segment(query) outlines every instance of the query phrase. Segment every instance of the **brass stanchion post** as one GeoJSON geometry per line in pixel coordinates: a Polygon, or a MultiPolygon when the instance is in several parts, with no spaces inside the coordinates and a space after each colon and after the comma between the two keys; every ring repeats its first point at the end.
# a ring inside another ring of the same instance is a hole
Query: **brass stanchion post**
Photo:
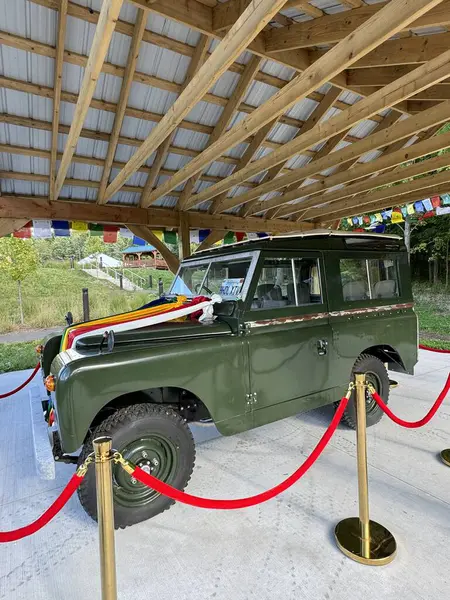
{"type": "Polygon", "coordinates": [[[358,562],[369,565],[385,565],[393,560],[396,550],[396,541],[392,534],[383,526],[369,519],[369,515],[366,428],[366,399],[367,387],[364,373],[355,373],[357,432],[358,497],[359,501],[359,517],[350,517],[339,522],[335,529],[335,538],[338,546],[344,554],[358,562]]]}
{"type": "Polygon", "coordinates": [[[450,449],[445,449],[441,451],[440,456],[442,461],[448,466],[450,466],[450,449]]]}
{"type": "Polygon", "coordinates": [[[95,455],[96,479],[97,501],[97,510],[99,534],[99,540],[101,572],[102,600],[117,600],[114,530],[113,492],[112,494],[112,464],[113,458],[111,438],[106,436],[95,439],[93,443],[95,455]]]}

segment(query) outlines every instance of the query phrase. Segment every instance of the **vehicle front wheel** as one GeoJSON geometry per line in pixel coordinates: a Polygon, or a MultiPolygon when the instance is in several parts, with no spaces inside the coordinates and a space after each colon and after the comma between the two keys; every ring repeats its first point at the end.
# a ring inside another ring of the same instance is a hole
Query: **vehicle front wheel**
{"type": "MultiPolygon", "coordinates": [[[[135,404],[118,410],[97,426],[83,447],[79,460],[80,465],[93,450],[93,439],[102,436],[111,436],[113,448],[121,453],[125,459],[139,466],[159,479],[180,490],[184,490],[191,476],[195,460],[195,446],[192,434],[187,424],[182,417],[170,408],[152,404],[135,404]]],[[[169,508],[174,501],[143,485],[126,473],[120,465],[113,464],[113,486],[115,529],[123,528],[151,518],[169,508]]],[[[97,521],[97,507],[94,469],[89,469],[78,491],[80,501],[84,509],[93,519],[97,521]]]]}
{"type": "MultiPolygon", "coordinates": [[[[352,371],[353,380],[356,369],[359,372],[363,371],[366,375],[366,381],[372,385],[387,405],[389,397],[390,385],[388,373],[383,362],[374,356],[366,354],[362,354],[356,361],[352,371]]],[[[366,390],[366,423],[367,427],[373,426],[380,421],[384,413],[370,394],[366,390]]],[[[354,390],[342,418],[343,422],[353,429],[356,429],[356,392],[354,390]]]]}

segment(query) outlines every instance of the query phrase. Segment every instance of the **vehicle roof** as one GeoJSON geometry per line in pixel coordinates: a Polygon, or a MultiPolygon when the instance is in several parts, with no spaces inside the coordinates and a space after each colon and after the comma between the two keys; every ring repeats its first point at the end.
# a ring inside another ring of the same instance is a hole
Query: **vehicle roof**
{"type": "Polygon", "coordinates": [[[406,249],[400,236],[394,235],[357,232],[349,232],[317,229],[292,235],[267,236],[229,244],[196,252],[185,261],[197,259],[257,250],[296,250],[300,249],[311,250],[339,250],[360,249],[397,251],[406,249]]]}

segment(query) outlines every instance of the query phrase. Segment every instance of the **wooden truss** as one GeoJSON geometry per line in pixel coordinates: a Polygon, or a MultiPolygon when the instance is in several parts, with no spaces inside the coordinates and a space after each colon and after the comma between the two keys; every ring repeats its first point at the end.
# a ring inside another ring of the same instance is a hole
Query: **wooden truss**
{"type": "Polygon", "coordinates": [[[0,123],[51,132],[49,149],[1,143],[0,151],[15,156],[41,157],[49,162],[48,175],[17,171],[0,171],[0,179],[48,184],[48,197],[22,196],[4,193],[0,200],[0,233],[19,227],[29,218],[60,218],[123,224],[161,250],[173,271],[179,262],[151,232],[154,227],[178,228],[184,255],[189,254],[189,229],[195,227],[213,230],[201,247],[208,248],[230,231],[290,232],[314,228],[322,223],[418,198],[450,186],[446,154],[400,169],[401,165],[450,147],[450,134],[435,136],[441,125],[450,120],[450,14],[450,0],[395,0],[367,5],[361,0],[339,0],[345,10],[331,15],[304,0],[180,0],[128,0],[138,8],[135,24],[118,18],[124,0],[104,0],[99,13],[69,0],[31,0],[36,4],[58,11],[56,46],[0,30],[0,44],[54,59],[54,86],[49,87],[1,75],[0,87],[53,100],[52,122],[4,113],[0,115],[0,123]],[[175,81],[139,71],[139,54],[143,43],[169,50],[190,60],[183,77],[175,81]],[[129,100],[135,83],[177,95],[165,115],[138,108],[129,100]],[[69,16],[96,25],[89,57],[65,49],[69,16]],[[151,19],[155,13],[201,33],[196,46],[151,31],[151,19]],[[100,73],[122,78],[122,86],[117,104],[96,98],[95,89],[100,73]],[[131,39],[125,68],[106,59],[114,31],[131,39]],[[90,108],[114,114],[110,134],[87,128],[86,119],[90,108]],[[63,73],[66,62],[85,69],[78,94],[63,89],[63,73]],[[208,125],[189,116],[199,101],[221,108],[216,123],[208,125]],[[146,139],[133,138],[122,133],[126,117],[153,124],[146,139]],[[76,150],[81,139],[101,140],[108,143],[105,159],[86,155],[76,150]],[[97,190],[96,202],[70,202],[62,191],[65,185],[97,190]],[[88,181],[68,176],[70,166],[77,163],[103,168],[99,180],[88,181]],[[176,134],[183,130],[207,136],[202,149],[178,144],[176,134]],[[246,99],[255,82],[276,91],[258,107],[246,99]],[[213,86],[228,70],[238,78],[229,98],[217,93],[213,86]],[[271,74],[266,60],[291,68],[295,74],[288,80],[271,74]],[[290,110],[304,99],[314,103],[308,117],[301,119],[290,110]],[[60,124],[61,102],[76,105],[70,125],[60,124]],[[290,126],[293,132],[290,140],[282,144],[274,134],[280,126],[290,126]],[[189,159],[182,169],[168,168],[168,157],[175,155],[189,159]],[[134,152],[127,163],[116,158],[119,145],[132,147],[134,152]],[[134,206],[120,204],[122,192],[140,195],[134,206]],[[207,172],[212,164],[229,168],[226,178],[207,172]],[[354,127],[360,123],[373,123],[370,133],[362,138],[354,127]],[[129,180],[137,173],[146,175],[143,186],[129,180]],[[59,133],[68,136],[62,152],[58,147],[59,133]],[[440,33],[420,35],[422,28],[439,28],[440,33]],[[177,204],[162,208],[166,198],[176,199],[177,204]],[[242,143],[241,154],[230,152],[242,143]],[[246,49],[250,54],[244,62],[240,58],[246,49]],[[368,163],[363,157],[377,151],[368,163]],[[301,156],[303,165],[291,166],[301,156]],[[403,179],[426,176],[399,184],[403,179]]]}

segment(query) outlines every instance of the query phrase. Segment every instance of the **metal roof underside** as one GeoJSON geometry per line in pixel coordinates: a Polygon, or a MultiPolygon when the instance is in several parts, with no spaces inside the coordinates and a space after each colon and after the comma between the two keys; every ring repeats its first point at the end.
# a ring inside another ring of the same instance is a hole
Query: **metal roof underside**
{"type": "MultiPolygon", "coordinates": [[[[49,193],[51,130],[53,97],[11,89],[0,85],[0,112],[3,116],[27,119],[31,126],[21,126],[0,120],[0,193],[7,194],[48,197],[49,193]],[[5,151],[7,145],[44,152],[22,153],[5,151]]],[[[190,61],[189,56],[142,40],[136,71],[162,84],[157,86],[133,82],[127,107],[162,116],[178,97],[177,88],[183,83],[190,61]]],[[[184,119],[193,127],[177,126],[171,145],[179,150],[169,152],[156,182],[155,188],[186,165],[195,153],[203,150],[208,145],[209,135],[224,110],[219,100],[230,98],[240,79],[236,72],[226,71],[211,88],[210,93],[220,98],[215,103],[199,101],[184,119]]],[[[0,0],[0,30],[15,37],[39,43],[41,48],[55,48],[58,28],[58,11],[46,6],[53,3],[40,0],[0,0]]],[[[72,162],[60,195],[61,199],[74,199],[95,203],[108,146],[105,139],[89,139],[82,135],[77,142],[75,155],[89,160],[72,162]]],[[[32,84],[45,90],[54,87],[55,59],[38,52],[22,49],[0,40],[0,76],[32,84]]],[[[260,149],[254,159],[260,158],[295,137],[301,124],[309,118],[318,104],[317,99],[305,98],[289,109],[280,123],[274,126],[267,138],[269,145],[260,149]]],[[[125,116],[121,132],[122,140],[127,137],[131,143],[119,142],[114,160],[125,164],[156,125],[153,120],[125,116]]],[[[199,42],[200,33],[184,25],[149,11],[146,29],[168,39],[193,47],[199,42]]],[[[65,51],[88,57],[95,31],[95,24],[68,15],[65,51]]],[[[226,162],[218,160],[209,165],[193,191],[200,191],[232,173],[238,159],[242,157],[249,144],[242,143],[226,152],[226,162]]],[[[112,204],[139,206],[141,188],[145,185],[147,174],[140,170],[127,181],[125,187],[110,200],[112,204]]],[[[118,104],[123,77],[101,72],[93,98],[98,101],[118,104]]],[[[114,31],[105,62],[126,69],[131,37],[114,31]]],[[[111,134],[115,112],[90,108],[82,128],[103,134],[111,134]]],[[[243,102],[250,108],[259,107],[276,93],[279,88],[259,80],[251,83],[243,102]]],[[[83,77],[84,67],[63,62],[62,91],[78,95],[83,77]]],[[[271,60],[262,60],[259,72],[281,83],[290,81],[295,74],[294,70],[271,60]]],[[[346,139],[338,144],[337,150],[370,134],[378,124],[375,120],[362,120],[349,131],[346,139]]],[[[351,3],[331,0],[313,0],[309,3],[325,15],[348,10],[351,3]]],[[[295,169],[307,165],[323,147],[323,142],[290,159],[284,169],[295,169]]],[[[338,99],[338,105],[328,110],[322,120],[326,120],[341,112],[344,105],[351,105],[362,98],[356,93],[343,90],[338,99]]],[[[283,10],[279,13],[289,23],[308,21],[315,18],[302,10],[300,6],[283,10]]],[[[70,127],[76,104],[61,100],[60,125],[70,127]]],[[[132,24],[137,20],[137,6],[125,1],[120,12],[120,20],[132,24]]],[[[174,208],[184,184],[156,202],[154,206],[174,208]]],[[[261,174],[229,192],[231,197],[244,192],[264,178],[261,174]]],[[[101,8],[101,0],[75,0],[76,4],[98,12],[101,8]]],[[[58,137],[58,152],[63,153],[68,135],[60,133],[58,137]]],[[[361,157],[361,162],[373,160],[381,154],[375,150],[361,157]]],[[[315,91],[318,100],[331,88],[329,83],[315,91]]],[[[252,55],[246,51],[235,62],[246,65],[252,55]]],[[[248,115],[238,111],[232,121],[231,127],[248,115]]],[[[444,27],[426,29],[426,35],[440,33],[444,27]]],[[[196,210],[208,211],[210,201],[200,205],[196,210]]],[[[111,170],[110,181],[117,175],[120,169],[115,167],[111,170]]],[[[146,166],[151,167],[155,153],[146,160],[146,166]]],[[[237,206],[229,211],[238,214],[241,207],[237,206]]],[[[333,168],[323,172],[324,177],[334,172],[333,168]]],[[[217,46],[218,40],[211,40],[211,49],[217,46]]],[[[210,0],[203,0],[203,4],[214,5],[210,0]]],[[[379,114],[384,116],[391,112],[387,109],[379,114]]],[[[282,27],[280,19],[273,27],[282,27]]],[[[366,0],[365,4],[373,4],[374,0],[366,0]]]]}

